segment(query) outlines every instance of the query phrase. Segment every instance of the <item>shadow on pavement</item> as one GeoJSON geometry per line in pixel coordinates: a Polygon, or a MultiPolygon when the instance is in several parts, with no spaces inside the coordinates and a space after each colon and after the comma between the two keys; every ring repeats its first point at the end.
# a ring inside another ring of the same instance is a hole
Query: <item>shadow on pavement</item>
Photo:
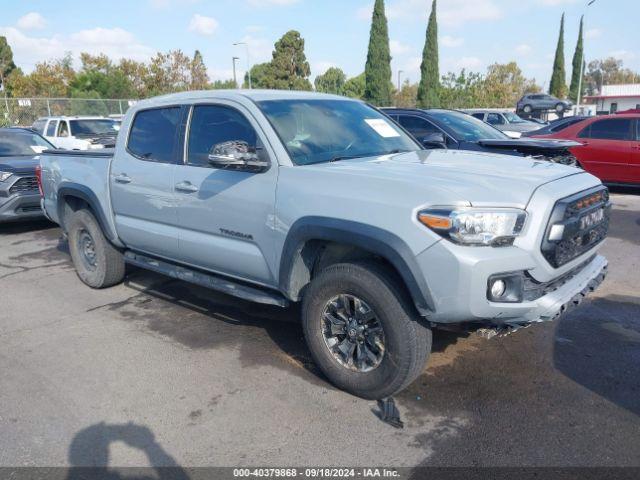
{"type": "Polygon", "coordinates": [[[573,381],[621,407],[640,416],[640,378],[637,373],[640,363],[640,297],[611,295],[604,298],[598,298],[584,304],[579,310],[560,319],[557,331],[554,352],[554,364],[557,369],[573,381]]]}
{"type": "Polygon", "coordinates": [[[103,422],[88,427],[78,432],[74,437],[69,448],[68,460],[71,466],[68,471],[67,480],[83,480],[87,479],[116,480],[122,479],[133,480],[139,479],[180,480],[189,480],[188,474],[158,442],[152,432],[148,427],[132,423],[122,424],[108,424],[103,422]],[[116,442],[122,442],[132,448],[142,451],[147,457],[150,467],[116,469],[118,465],[110,465],[110,445],[116,442]]]}
{"type": "Polygon", "coordinates": [[[0,224],[0,235],[16,235],[41,230],[45,230],[59,228],[57,225],[45,219],[40,220],[15,222],[0,224]]]}

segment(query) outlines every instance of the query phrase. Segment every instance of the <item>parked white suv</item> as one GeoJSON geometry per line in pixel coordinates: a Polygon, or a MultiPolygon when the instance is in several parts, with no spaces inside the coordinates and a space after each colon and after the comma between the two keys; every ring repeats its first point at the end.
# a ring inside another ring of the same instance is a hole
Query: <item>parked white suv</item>
{"type": "Polygon", "coordinates": [[[117,120],[98,116],[93,117],[87,116],[61,116],[57,117],[46,117],[38,119],[31,127],[43,136],[58,148],[69,150],[84,150],[114,147],[120,124],[117,120]]]}

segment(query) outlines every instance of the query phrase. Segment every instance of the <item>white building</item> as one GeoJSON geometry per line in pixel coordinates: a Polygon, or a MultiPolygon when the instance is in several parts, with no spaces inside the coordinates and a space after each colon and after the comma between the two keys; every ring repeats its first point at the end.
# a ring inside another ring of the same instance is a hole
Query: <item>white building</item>
{"type": "Polygon", "coordinates": [[[638,84],[604,85],[599,95],[585,96],[585,100],[596,105],[596,111],[599,113],[614,113],[618,111],[623,111],[631,109],[636,109],[640,110],[640,83],[638,84]]]}

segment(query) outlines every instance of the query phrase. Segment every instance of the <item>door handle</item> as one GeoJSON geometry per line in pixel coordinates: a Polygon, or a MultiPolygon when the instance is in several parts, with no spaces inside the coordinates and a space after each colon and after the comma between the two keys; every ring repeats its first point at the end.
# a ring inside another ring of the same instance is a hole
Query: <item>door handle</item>
{"type": "Polygon", "coordinates": [[[116,176],[115,176],[114,180],[118,183],[125,184],[131,183],[132,179],[127,175],[124,173],[121,174],[116,176]]]}
{"type": "Polygon", "coordinates": [[[175,185],[175,189],[182,192],[189,193],[194,193],[198,191],[198,187],[194,185],[187,181],[183,181],[175,185]]]}

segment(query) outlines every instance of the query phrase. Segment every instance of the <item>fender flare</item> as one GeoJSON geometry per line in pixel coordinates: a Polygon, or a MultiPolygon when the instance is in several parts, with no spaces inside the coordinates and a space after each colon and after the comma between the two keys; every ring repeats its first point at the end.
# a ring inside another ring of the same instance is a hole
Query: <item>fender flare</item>
{"type": "Polygon", "coordinates": [[[280,289],[289,298],[297,301],[296,295],[292,290],[292,276],[295,264],[306,242],[313,240],[328,241],[349,245],[365,250],[386,259],[398,272],[406,286],[419,313],[424,317],[434,311],[434,304],[428,287],[414,254],[403,240],[392,232],[366,224],[352,221],[325,217],[310,216],[298,219],[290,228],[285,241],[280,261],[279,278],[280,289]]]}
{"type": "Polygon", "coordinates": [[[90,207],[95,215],[98,222],[104,234],[110,241],[117,242],[117,236],[110,226],[98,199],[94,192],[87,186],[71,182],[63,182],[58,189],[57,200],[57,211],[59,220],[63,218],[64,201],[66,197],[74,197],[79,198],[86,202],[90,207]]]}

